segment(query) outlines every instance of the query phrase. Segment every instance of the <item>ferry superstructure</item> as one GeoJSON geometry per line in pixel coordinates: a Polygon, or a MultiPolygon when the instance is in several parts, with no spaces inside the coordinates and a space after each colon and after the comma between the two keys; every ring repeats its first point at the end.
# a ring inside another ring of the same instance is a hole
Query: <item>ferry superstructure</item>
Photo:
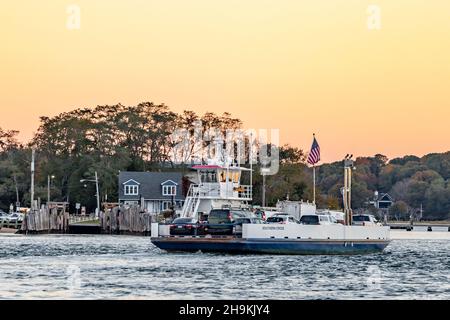
{"type": "Polygon", "coordinates": [[[208,160],[206,164],[195,165],[191,168],[197,171],[197,184],[191,184],[187,193],[185,202],[181,211],[180,217],[191,217],[198,220],[202,214],[208,214],[211,209],[228,207],[235,208],[247,207],[252,200],[252,169],[240,166],[239,163],[230,158],[225,156],[221,141],[216,141],[215,154],[213,158],[208,160]],[[241,184],[242,176],[244,173],[248,173],[250,181],[248,185],[241,184]]]}
{"type": "MultiPolygon", "coordinates": [[[[389,227],[379,226],[368,227],[351,225],[351,163],[346,161],[345,171],[345,182],[343,190],[345,220],[345,224],[316,225],[288,224],[242,224],[242,235],[218,236],[214,235],[170,236],[170,225],[156,223],[152,224],[152,243],[161,249],[169,251],[240,253],[279,254],[356,254],[382,252],[390,242],[389,227]]],[[[181,213],[181,217],[191,217],[197,220],[208,214],[210,210],[220,208],[245,208],[252,200],[251,169],[242,167],[230,159],[224,158],[220,143],[216,148],[216,157],[205,164],[192,166],[197,172],[198,184],[191,184],[181,213]],[[242,174],[246,172],[250,173],[249,185],[241,185],[242,174]]]]}

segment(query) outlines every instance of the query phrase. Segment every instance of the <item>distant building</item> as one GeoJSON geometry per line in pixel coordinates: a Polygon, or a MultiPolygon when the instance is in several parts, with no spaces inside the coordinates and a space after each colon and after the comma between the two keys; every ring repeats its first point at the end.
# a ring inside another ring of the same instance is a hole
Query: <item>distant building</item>
{"type": "Polygon", "coordinates": [[[374,196],[374,200],[369,203],[375,206],[375,208],[379,209],[386,210],[393,205],[394,201],[392,197],[387,193],[379,193],[376,191],[375,190],[374,196]]]}
{"type": "Polygon", "coordinates": [[[119,202],[122,204],[140,204],[143,202],[144,209],[151,213],[157,213],[169,209],[173,206],[176,211],[182,208],[185,198],[183,194],[183,174],[178,172],[125,172],[119,173],[119,202]]]}

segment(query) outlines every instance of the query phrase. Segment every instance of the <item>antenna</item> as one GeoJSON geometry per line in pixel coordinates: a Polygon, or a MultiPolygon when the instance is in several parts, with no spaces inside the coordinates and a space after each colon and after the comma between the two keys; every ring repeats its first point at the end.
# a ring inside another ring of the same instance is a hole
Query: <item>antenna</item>
{"type": "Polygon", "coordinates": [[[250,171],[250,187],[252,190],[253,186],[253,182],[252,184],[253,176],[253,135],[251,131],[250,133],[250,147],[249,151],[250,171]]]}
{"type": "Polygon", "coordinates": [[[32,212],[34,209],[34,182],[35,164],[35,148],[33,148],[32,151],[31,170],[31,199],[30,208],[32,212]]]}

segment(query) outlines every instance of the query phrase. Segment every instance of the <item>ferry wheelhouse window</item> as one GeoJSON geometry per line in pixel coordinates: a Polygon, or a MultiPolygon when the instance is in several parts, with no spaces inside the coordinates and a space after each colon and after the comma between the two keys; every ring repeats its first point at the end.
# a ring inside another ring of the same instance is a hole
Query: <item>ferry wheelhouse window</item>
{"type": "Polygon", "coordinates": [[[175,196],[176,194],[176,186],[174,185],[164,185],[162,191],[163,192],[163,196],[175,196]]]}
{"type": "Polygon", "coordinates": [[[201,177],[201,181],[205,183],[217,182],[217,178],[216,171],[204,171],[200,173],[201,177]]]}
{"type": "Polygon", "coordinates": [[[139,193],[139,186],[137,185],[125,185],[124,188],[124,194],[127,195],[138,195],[139,193]]]}
{"type": "Polygon", "coordinates": [[[239,174],[238,172],[228,171],[228,174],[226,170],[219,170],[219,182],[239,182],[239,174]]]}
{"type": "Polygon", "coordinates": [[[219,182],[226,182],[226,172],[222,170],[219,170],[219,182]]]}

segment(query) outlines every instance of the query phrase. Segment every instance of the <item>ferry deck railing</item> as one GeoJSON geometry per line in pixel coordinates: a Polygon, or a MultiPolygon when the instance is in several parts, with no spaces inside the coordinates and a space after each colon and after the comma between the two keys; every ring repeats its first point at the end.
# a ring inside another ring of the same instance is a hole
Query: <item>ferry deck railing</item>
{"type": "Polygon", "coordinates": [[[200,185],[198,184],[192,184],[189,189],[188,196],[195,197],[205,198],[212,197],[220,197],[224,196],[226,198],[234,198],[233,193],[237,192],[237,198],[244,200],[252,200],[252,185],[241,185],[238,187],[234,187],[234,188],[230,186],[230,189],[225,191],[225,194],[221,193],[220,184],[216,183],[204,183],[200,185]]]}

